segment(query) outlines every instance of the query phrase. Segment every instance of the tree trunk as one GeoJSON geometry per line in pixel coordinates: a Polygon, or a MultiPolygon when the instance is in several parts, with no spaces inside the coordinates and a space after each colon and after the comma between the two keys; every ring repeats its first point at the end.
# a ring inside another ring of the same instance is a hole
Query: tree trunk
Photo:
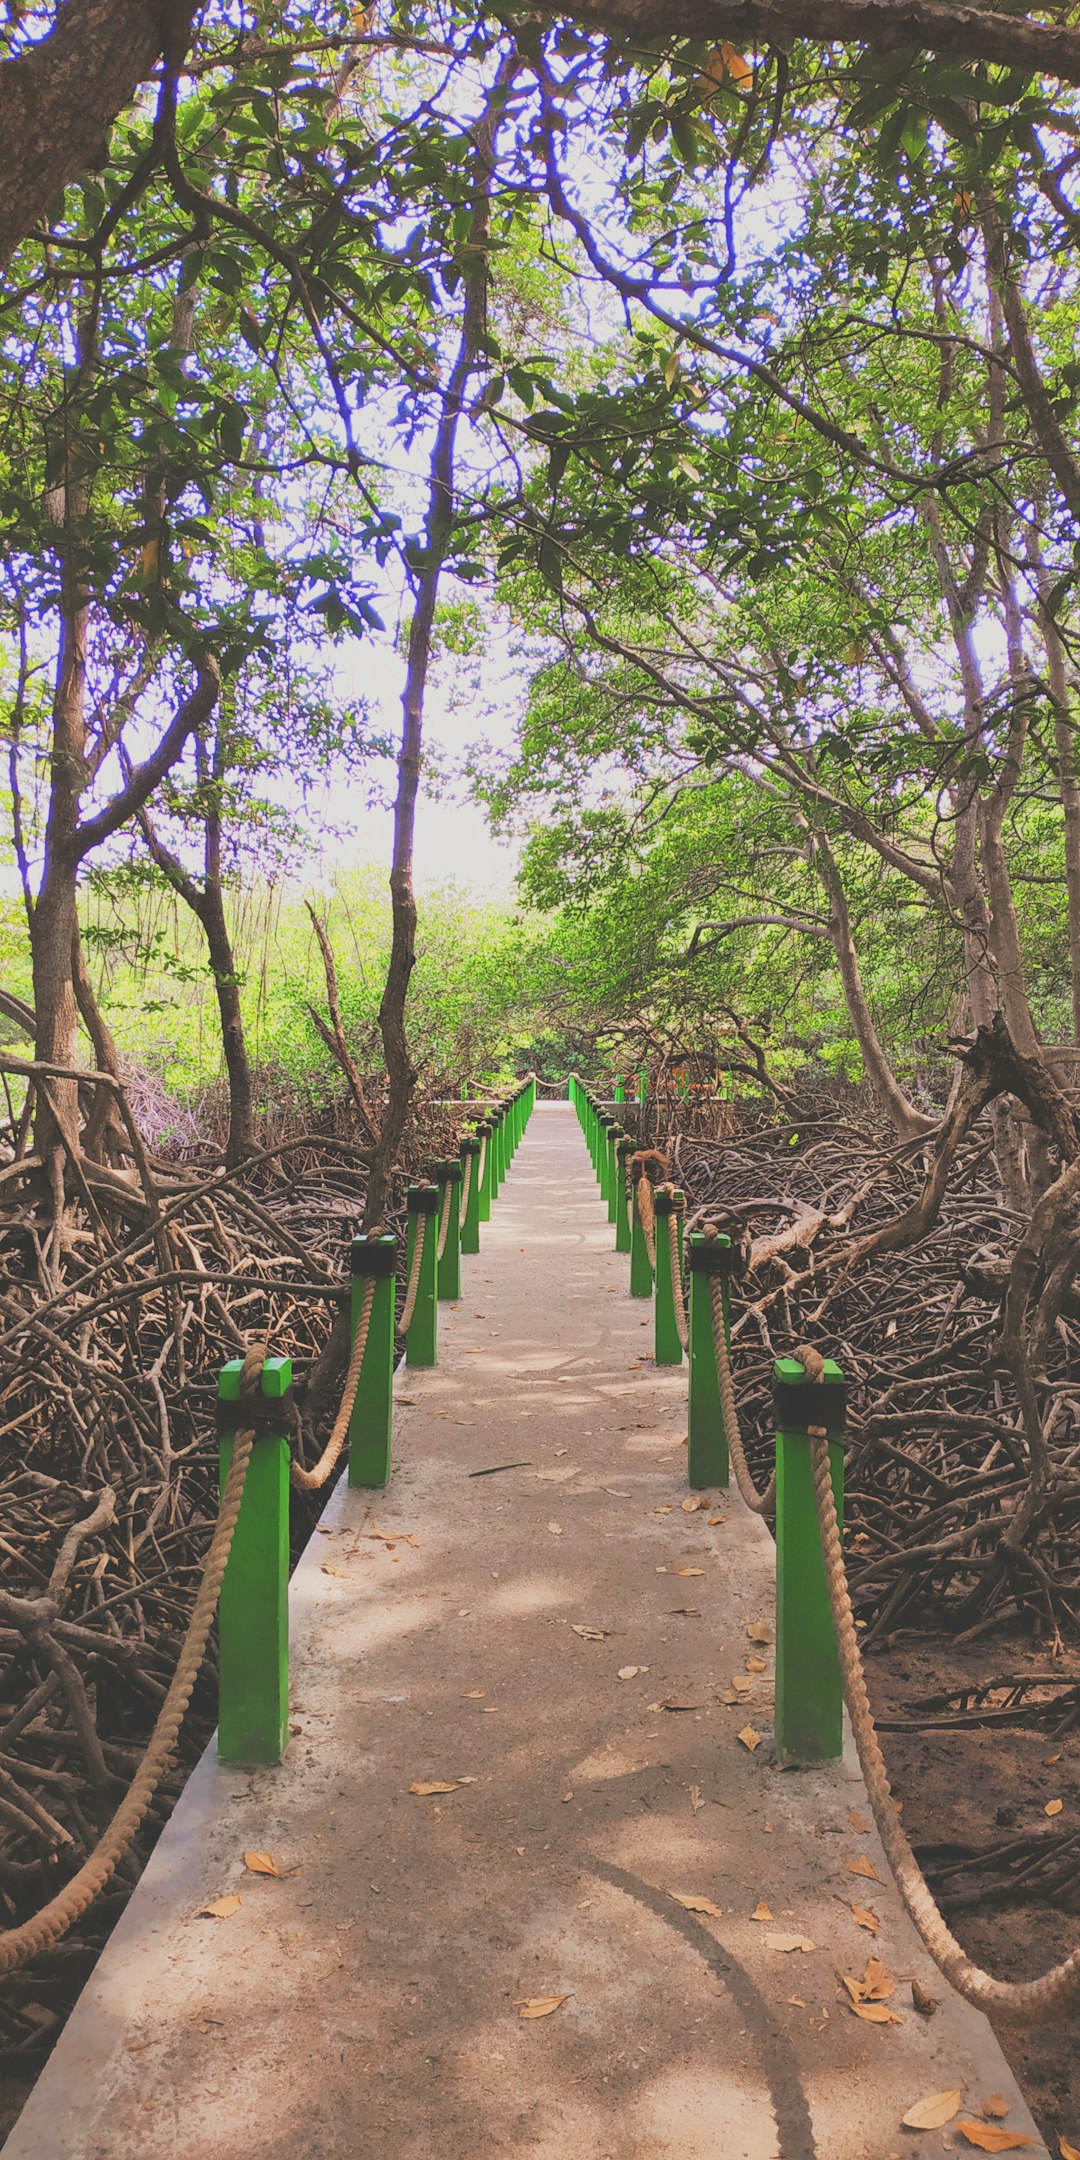
{"type": "Polygon", "coordinates": [[[870,1014],[852,931],[848,906],[837,864],[825,835],[817,830],[813,836],[814,863],[829,903],[829,935],[834,948],[849,1017],[872,1088],[885,1107],[899,1139],[906,1140],[934,1129],[937,1121],[918,1110],[897,1082],[870,1014]]]}
{"type": "MultiPolygon", "coordinates": [[[[87,610],[81,605],[66,610],[62,625],[53,711],[53,732],[43,874],[30,922],[36,1059],[71,1067],[76,1055],[77,1014],[72,959],[77,938],[78,816],[84,772],[87,610]]],[[[50,1091],[55,1121],[72,1147],[78,1148],[77,1083],[54,1082],[50,1091]]],[[[48,1114],[41,1109],[37,1122],[38,1146],[46,1153],[59,1139],[48,1114]]]]}
{"type": "Polygon", "coordinates": [[[421,766],[424,701],[430,660],[432,633],[441,572],[452,543],[455,510],[454,465],[457,429],[471,374],[482,354],[485,323],[492,149],[505,98],[518,64],[516,59],[503,62],[475,135],[478,190],[472,213],[466,259],[464,312],[457,354],[448,381],[431,457],[424,539],[425,567],[418,580],[410,632],[403,699],[391,874],[392,944],[379,1017],[388,1081],[388,1100],[373,1153],[365,1210],[365,1228],[379,1224],[388,1204],[393,1167],[410,1115],[417,1074],[409,1048],[406,1021],[408,986],[415,963],[416,906],[413,879],[415,816],[421,766]]]}

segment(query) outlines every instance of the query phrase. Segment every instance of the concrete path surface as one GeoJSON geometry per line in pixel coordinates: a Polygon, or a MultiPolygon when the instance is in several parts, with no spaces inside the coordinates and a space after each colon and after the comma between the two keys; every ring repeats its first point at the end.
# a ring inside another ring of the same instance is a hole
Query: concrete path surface
{"type": "Polygon", "coordinates": [[[244,1775],[203,1758],[4,2153],[4,2160],[487,2160],[871,2160],[965,2148],[954,2132],[901,2130],[901,2115],[926,2096],[961,2087],[967,2115],[996,2091],[1045,2155],[988,2025],[947,1990],[903,1919],[873,1832],[858,1771],[780,1773],[770,1756],[772,1540],[734,1495],[685,1513],[685,1373],[652,1368],[651,1308],[631,1300],[571,1108],[539,1106],[454,1310],[443,1309],[438,1369],[397,1375],[396,1474],[383,1495],[336,1493],[293,1581],[294,1737],[279,1769],[244,1775]],[[853,2016],[837,1975],[861,1976],[875,1954],[895,1983],[888,2025],[853,2016]],[[911,1976],[940,2004],[929,2019],[912,2008],[911,1976]],[[245,1869],[251,1851],[270,1854],[279,1879],[245,1869]],[[242,1902],[226,1918],[201,1908],[235,1892],[242,1902]]]}

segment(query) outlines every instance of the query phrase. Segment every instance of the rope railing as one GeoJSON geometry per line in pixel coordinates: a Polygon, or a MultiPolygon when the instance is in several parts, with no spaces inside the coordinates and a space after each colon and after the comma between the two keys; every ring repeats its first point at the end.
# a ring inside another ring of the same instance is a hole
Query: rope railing
{"type": "MultiPolygon", "coordinates": [[[[34,1916],[0,1935],[0,1972],[10,1972],[58,1942],[106,1886],[136,1836],[171,1758],[202,1662],[239,1514],[255,1438],[253,1427],[234,1434],[231,1462],[193,1608],[174,1672],[138,1770],[103,1834],[74,1876],[34,1916]]],[[[258,1345],[245,1356],[243,1391],[248,1396],[256,1392],[264,1359],[264,1345],[258,1345]]]]}
{"type": "Polygon", "coordinates": [[[635,1205],[640,1223],[650,1264],[655,1274],[656,1262],[656,1242],[655,1211],[653,1203],[653,1184],[643,1169],[641,1174],[635,1179],[634,1190],[635,1205]]]}
{"type": "Polygon", "coordinates": [[[459,1231],[465,1229],[468,1215],[474,1157],[471,1152],[464,1156],[461,1199],[459,1205],[459,1231]]]}
{"type": "Polygon", "coordinates": [[[676,1330],[682,1351],[689,1352],[689,1321],[683,1285],[683,1256],[680,1248],[678,1211],[672,1211],[667,1218],[671,1286],[676,1330]]]}
{"type": "Polygon", "coordinates": [[[450,1211],[449,1207],[450,1187],[449,1182],[441,1182],[439,1188],[439,1203],[438,1207],[439,1223],[439,1230],[437,1248],[437,1260],[442,1261],[445,1256],[450,1229],[450,1211]]]}
{"type": "Polygon", "coordinates": [[[419,1214],[417,1218],[417,1225],[403,1307],[396,1329],[399,1336],[404,1337],[408,1335],[416,1310],[427,1235],[427,1227],[430,1217],[426,1214],[419,1214]]]}
{"type": "Polygon", "coordinates": [[[350,1357],[345,1378],[341,1402],[325,1447],[316,1464],[308,1470],[293,1458],[290,1463],[290,1481],[296,1490],[311,1492],[322,1489],[329,1480],[338,1462],[347,1436],[355,1405],[371,1322],[376,1282],[370,1277],[364,1287],[358,1323],[354,1330],[350,1357]]]}
{"type": "MultiPolygon", "coordinates": [[[[1016,1982],[1000,1981],[970,1959],[952,1933],[940,1911],[898,1817],[887,1770],[870,1705],[845,1568],[826,1428],[808,1424],[814,1496],[826,1583],[844,1695],[875,1823],[906,1909],[926,1949],[950,1984],[968,2001],[989,2014],[1034,2022],[1066,2006],[1080,1991],[1080,1943],[1069,1956],[1032,1980],[1016,1982]]],[[[808,1370],[806,1352],[796,1352],[811,1382],[820,1378],[821,1359],[817,1359],[818,1371],[808,1370]]]]}
{"type": "Polygon", "coordinates": [[[727,1338],[727,1327],[722,1279],[715,1276],[708,1278],[713,1344],[722,1415],[727,1441],[739,1491],[747,1507],[760,1516],[771,1516],[775,1509],[777,1475],[774,1469],[764,1491],[759,1491],[750,1472],[743,1443],[727,1338]]]}

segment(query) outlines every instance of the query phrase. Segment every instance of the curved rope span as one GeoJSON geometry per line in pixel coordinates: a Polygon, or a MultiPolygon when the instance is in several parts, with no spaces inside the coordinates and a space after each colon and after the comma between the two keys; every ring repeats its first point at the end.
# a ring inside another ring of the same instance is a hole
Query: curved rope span
{"type": "Polygon", "coordinates": [[[462,1192],[459,1207],[459,1230],[464,1230],[467,1217],[472,1174],[473,1156],[471,1152],[465,1158],[462,1186],[462,1192]]]}
{"type": "Polygon", "coordinates": [[[426,1214],[421,1214],[416,1219],[417,1224],[412,1257],[404,1304],[401,1317],[397,1324],[397,1333],[403,1337],[407,1335],[415,1311],[424,1249],[430,1217],[426,1214]]]}
{"type": "Polygon", "coordinates": [[[744,1451],[727,1340],[722,1281],[718,1276],[705,1277],[709,1285],[713,1338],[721,1406],[731,1459],[740,1493],[748,1509],[762,1516],[772,1514],[775,1505],[776,1473],[775,1468],[763,1493],[758,1491],[751,1475],[744,1451]]]}
{"type": "Polygon", "coordinates": [[[295,1489],[308,1492],[320,1489],[326,1484],[338,1462],[348,1431],[357,1394],[370,1325],[374,1299],[375,1280],[369,1276],[366,1282],[343,1389],[342,1399],[326,1446],[317,1463],[309,1470],[294,1460],[290,1464],[290,1480],[295,1489]]]}
{"type": "MultiPolygon", "coordinates": [[[[239,1512],[255,1434],[248,1428],[235,1434],[231,1461],[199,1587],[177,1664],[138,1771],[97,1845],[73,1877],[36,1915],[0,1936],[0,1972],[8,1972],[55,1944],[84,1912],[108,1882],[139,1829],[174,1749],[202,1661],[239,1512]]],[[[265,1353],[265,1344],[247,1353],[241,1383],[243,1394],[255,1392],[265,1353]]]]}
{"type": "Polygon", "coordinates": [[[1034,1980],[1013,1983],[998,1980],[970,1960],[944,1920],[899,1821],[869,1701],[848,1586],[832,1483],[827,1435],[821,1428],[809,1428],[815,1498],[825,1571],[846,1704],[876,1825],[906,1908],[928,1952],[953,1987],[970,2002],[988,2013],[1035,2021],[1068,2004],[1080,1990],[1080,1944],[1071,1955],[1034,1980]]]}
{"type": "Polygon", "coordinates": [[[439,1200],[439,1231],[437,1253],[437,1258],[440,1262],[444,1256],[450,1228],[450,1199],[452,1188],[450,1182],[446,1181],[440,1185],[439,1200]]]}
{"type": "Polygon", "coordinates": [[[656,1263],[656,1234],[652,1182],[643,1170],[634,1183],[635,1205],[642,1230],[649,1260],[655,1275],[656,1263]],[[647,1193],[647,1198],[642,1197],[647,1193]]]}
{"type": "Polygon", "coordinates": [[[676,1327],[680,1343],[684,1352],[689,1352],[689,1325],[682,1279],[682,1267],[679,1249],[678,1228],[678,1216],[674,1212],[668,1216],[668,1231],[671,1279],[676,1327]]]}

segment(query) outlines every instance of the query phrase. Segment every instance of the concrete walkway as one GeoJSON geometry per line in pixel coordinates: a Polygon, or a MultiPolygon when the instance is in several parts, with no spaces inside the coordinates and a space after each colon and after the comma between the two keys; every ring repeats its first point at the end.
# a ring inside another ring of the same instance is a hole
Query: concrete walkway
{"type": "Polygon", "coordinates": [[[960,2086],[967,2115],[995,2091],[1011,2101],[1008,2126],[1036,2134],[987,2024],[948,1992],[901,1917],[855,1771],[780,1774],[770,1758],[772,1540],[734,1495],[685,1513],[685,1374],[652,1369],[651,1309],[631,1301],[571,1108],[544,1104],[535,1114],[457,1308],[444,1314],[439,1368],[398,1377],[397,1466],[391,1488],[374,1499],[339,1488],[293,1582],[294,1736],[282,1767],[245,1776],[203,1758],[4,2153],[4,2160],[490,2160],[874,2160],[953,2150],[954,2134],[901,2130],[901,2115],[926,2096],[960,2086]],[[890,2025],[856,2019],[837,1984],[877,1954],[896,1983],[890,2025]],[[912,2008],[911,1975],[941,2004],[929,2019],[912,2008]],[[227,1917],[203,1917],[201,1908],[234,1892],[243,1902],[227,1917]],[[245,1869],[251,1851],[270,1854],[280,1879],[245,1869]],[[852,1917],[856,1905],[877,1917],[876,1937],[852,1917]],[[520,2012],[561,1996],[550,2015],[520,2012]]]}

